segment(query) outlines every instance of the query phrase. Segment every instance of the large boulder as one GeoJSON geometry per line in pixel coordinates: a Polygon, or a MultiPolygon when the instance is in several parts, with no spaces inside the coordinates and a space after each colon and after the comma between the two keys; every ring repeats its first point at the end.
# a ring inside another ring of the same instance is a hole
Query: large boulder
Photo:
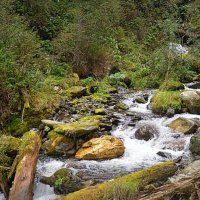
{"type": "Polygon", "coordinates": [[[190,145],[189,148],[192,153],[198,155],[200,155],[200,136],[192,136],[190,141],[190,145]]]}
{"type": "Polygon", "coordinates": [[[59,134],[54,131],[52,131],[48,133],[48,137],[49,139],[44,142],[42,146],[42,149],[49,155],[74,155],[76,151],[75,147],[76,145],[76,141],[72,138],[68,137],[64,135],[59,134]]]}
{"type": "Polygon", "coordinates": [[[185,107],[188,108],[189,112],[195,114],[200,114],[200,93],[195,91],[185,91],[181,93],[181,99],[185,107]]]}
{"type": "Polygon", "coordinates": [[[78,159],[93,160],[108,159],[112,159],[120,156],[124,154],[125,147],[122,141],[112,136],[106,136],[108,135],[98,138],[94,138],[87,142],[82,145],[82,146],[77,152],[75,156],[78,159]]]}
{"type": "Polygon", "coordinates": [[[68,96],[73,98],[78,97],[78,98],[84,96],[86,94],[87,90],[87,88],[86,87],[78,86],[74,86],[66,90],[66,92],[68,96]]]}
{"type": "Polygon", "coordinates": [[[81,183],[81,179],[78,177],[73,175],[71,171],[70,170],[66,168],[63,168],[55,172],[52,176],[48,177],[44,176],[41,177],[40,182],[54,187],[54,190],[56,194],[67,194],[73,192],[74,192],[83,188],[83,184],[81,183]]]}
{"type": "Polygon", "coordinates": [[[172,121],[169,125],[169,127],[178,132],[180,132],[184,134],[191,134],[196,132],[198,128],[197,123],[196,125],[195,121],[181,117],[178,118],[172,121]]]}
{"type": "Polygon", "coordinates": [[[71,137],[73,138],[78,137],[85,135],[86,135],[95,131],[99,129],[100,122],[99,119],[94,118],[94,119],[85,118],[75,122],[63,124],[54,126],[54,130],[56,133],[63,134],[66,136],[71,137]]]}
{"type": "Polygon", "coordinates": [[[139,140],[143,140],[147,141],[153,138],[159,134],[159,133],[156,127],[155,127],[151,125],[144,125],[142,126],[136,130],[135,134],[135,138],[139,140]]]}

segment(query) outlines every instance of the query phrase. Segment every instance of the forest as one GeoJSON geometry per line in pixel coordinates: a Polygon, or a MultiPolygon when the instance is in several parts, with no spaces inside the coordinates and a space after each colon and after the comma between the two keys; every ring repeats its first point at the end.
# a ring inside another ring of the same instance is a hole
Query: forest
{"type": "MultiPolygon", "coordinates": [[[[120,101],[124,96],[120,91],[128,93],[136,92],[133,102],[139,105],[143,104],[154,113],[162,117],[173,117],[180,113],[189,115],[197,120],[181,121],[181,125],[173,124],[168,126],[174,130],[195,135],[190,141],[190,149],[196,155],[200,155],[200,135],[200,95],[199,91],[200,71],[200,0],[73,0],[0,0],[0,7],[0,139],[0,185],[6,199],[13,200],[24,200],[29,199],[15,196],[13,186],[20,181],[15,179],[19,169],[20,160],[30,148],[38,153],[41,149],[49,156],[75,156],[79,160],[105,160],[103,154],[98,157],[86,155],[81,150],[90,139],[99,138],[120,124],[120,116],[115,115],[114,110],[132,119],[132,128],[139,121],[147,118],[131,113],[130,105],[120,101]],[[45,140],[54,140],[54,145],[61,142],[71,146],[64,153],[57,147],[49,147],[45,140]],[[187,94],[183,94],[190,82],[196,84],[187,94]],[[36,130],[40,132],[37,139],[31,131],[36,130]],[[180,129],[184,125],[191,128],[187,131],[180,129]],[[40,145],[36,147],[29,140],[36,141],[40,145]],[[71,128],[64,127],[63,122],[68,123],[71,128]],[[75,132],[75,143],[71,138],[75,132]],[[191,145],[192,141],[196,145],[194,149],[191,145]],[[154,90],[158,91],[151,97],[154,90]],[[92,137],[90,127],[94,134],[92,137]]],[[[135,192],[147,185],[156,180],[150,176],[146,182],[141,184],[146,172],[157,176],[156,172],[148,172],[149,165],[136,168],[145,170],[143,174],[126,178],[122,177],[120,180],[126,182],[137,179],[131,187],[134,195],[128,190],[122,191],[119,186],[119,181],[115,184],[104,183],[94,192],[95,196],[90,200],[130,200],[135,199],[135,192]],[[115,189],[112,195],[108,192],[103,198],[99,196],[99,192],[105,192],[105,187],[115,189]]],[[[41,182],[51,185],[56,190],[56,194],[67,194],[84,188],[82,179],[77,182],[74,177],[69,177],[77,184],[76,189],[71,185],[72,191],[66,187],[67,181],[54,174],[55,182],[43,177],[41,182]]],[[[66,196],[66,200],[77,200],[88,199],[89,194],[87,189],[77,194],[66,196]]],[[[170,168],[167,176],[173,175],[175,169],[173,163],[167,163],[157,167],[162,173],[165,168],[170,168]]],[[[148,135],[143,136],[145,141],[153,138],[158,131],[151,127],[146,127],[148,135]]],[[[33,174],[36,168],[37,155],[33,155],[28,159],[34,163],[33,174]]],[[[192,194],[197,199],[197,193],[193,192],[181,198],[192,199],[192,194]]],[[[123,155],[127,145],[117,153],[118,157],[123,155]]],[[[96,181],[102,183],[118,176],[113,175],[102,181],[96,181]]],[[[120,142],[113,139],[116,146],[123,146],[120,142]]],[[[170,156],[165,154],[166,160],[174,160],[170,156]]],[[[156,118],[143,114],[150,120],[156,118]]],[[[124,176],[136,169],[122,173],[124,176]]],[[[138,199],[145,199],[140,192],[138,199]]],[[[141,112],[149,112],[138,106],[141,112]]],[[[107,159],[113,159],[112,152],[107,159]]],[[[192,181],[196,183],[196,179],[190,177],[192,181]]],[[[181,186],[180,191],[185,191],[181,186]]],[[[125,145],[125,139],[121,138],[125,145]]],[[[162,175],[157,179],[163,179],[162,175]]],[[[134,137],[138,137],[136,132],[134,137]]]]}

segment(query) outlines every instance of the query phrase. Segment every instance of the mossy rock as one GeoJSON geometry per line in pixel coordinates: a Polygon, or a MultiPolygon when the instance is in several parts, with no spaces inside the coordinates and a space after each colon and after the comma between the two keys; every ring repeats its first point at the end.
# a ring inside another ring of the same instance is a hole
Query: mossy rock
{"type": "Polygon", "coordinates": [[[14,158],[17,154],[18,153],[21,142],[21,140],[17,138],[10,136],[2,135],[0,138],[0,152],[4,152],[7,155],[14,158]]]}
{"type": "Polygon", "coordinates": [[[181,96],[181,92],[177,91],[159,91],[155,93],[151,100],[151,104],[153,112],[160,114],[165,114],[169,108],[174,109],[176,113],[177,113],[181,112],[182,106],[181,96]]]}
{"type": "Polygon", "coordinates": [[[125,104],[119,103],[115,105],[114,108],[114,109],[119,110],[123,110],[124,111],[128,110],[128,108],[125,104]]]}
{"type": "Polygon", "coordinates": [[[192,153],[196,155],[199,155],[200,157],[200,136],[192,136],[190,140],[190,144],[189,148],[192,153]]]}
{"type": "Polygon", "coordinates": [[[172,121],[169,125],[169,127],[176,131],[180,132],[184,134],[192,134],[196,132],[198,128],[197,124],[192,120],[186,118],[180,117],[172,121]]]}
{"type": "Polygon", "coordinates": [[[67,137],[63,135],[59,134],[54,131],[50,131],[48,134],[49,140],[45,141],[42,146],[42,149],[45,150],[48,155],[74,155],[76,150],[75,149],[76,141],[72,138],[67,137]]]}
{"type": "Polygon", "coordinates": [[[57,171],[51,176],[50,177],[42,176],[40,180],[42,183],[47,184],[54,187],[54,190],[56,194],[67,194],[73,192],[74,192],[83,188],[83,184],[81,182],[80,177],[79,179],[76,175],[75,177],[70,170],[66,168],[62,168],[57,171]]]}
{"type": "Polygon", "coordinates": [[[65,197],[58,198],[58,200],[85,200],[83,199],[92,200],[114,199],[115,197],[114,196],[116,188],[125,188],[130,192],[133,197],[137,197],[136,196],[140,190],[142,190],[146,186],[153,183],[157,181],[163,181],[167,180],[168,177],[174,175],[177,170],[176,166],[173,162],[169,161],[164,163],[163,163],[152,167],[148,169],[142,170],[116,179],[112,181],[101,184],[91,187],[91,186],[86,188],[70,194],[65,197]]]}
{"type": "Polygon", "coordinates": [[[72,97],[73,98],[78,97],[79,98],[85,95],[86,95],[87,89],[86,87],[78,86],[74,86],[66,90],[66,93],[68,97],[72,97]]]}
{"type": "Polygon", "coordinates": [[[137,97],[135,100],[135,102],[143,104],[147,103],[146,102],[146,100],[142,97],[137,97]]]}
{"type": "Polygon", "coordinates": [[[169,80],[170,81],[166,81],[160,86],[159,90],[162,91],[171,91],[182,90],[184,89],[184,85],[180,82],[179,81],[169,80]]]}
{"type": "Polygon", "coordinates": [[[200,114],[200,93],[195,91],[185,91],[181,93],[181,99],[185,107],[188,108],[189,112],[193,114],[200,114]]]}
{"type": "Polygon", "coordinates": [[[56,133],[63,134],[69,137],[79,137],[85,135],[86,135],[95,131],[99,129],[100,121],[98,120],[86,120],[81,119],[81,120],[75,122],[69,123],[67,123],[63,125],[56,125],[54,126],[54,130],[56,133]]]}
{"type": "Polygon", "coordinates": [[[101,108],[97,108],[99,109],[95,109],[94,113],[98,115],[106,115],[106,110],[105,110],[101,108]]]}

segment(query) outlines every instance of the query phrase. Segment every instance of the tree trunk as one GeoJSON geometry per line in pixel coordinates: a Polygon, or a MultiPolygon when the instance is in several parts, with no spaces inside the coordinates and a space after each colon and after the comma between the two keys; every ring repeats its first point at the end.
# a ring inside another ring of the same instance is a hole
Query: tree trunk
{"type": "Polygon", "coordinates": [[[173,199],[177,199],[177,200],[181,199],[196,200],[200,199],[200,174],[197,174],[193,176],[185,179],[183,179],[174,183],[168,184],[160,187],[151,192],[151,194],[145,194],[141,195],[136,199],[141,200],[160,200],[169,199],[169,200],[173,199]]]}
{"type": "Polygon", "coordinates": [[[96,185],[97,186],[91,186],[68,195],[65,197],[59,199],[62,200],[102,200],[125,199],[127,200],[132,199],[136,196],[139,191],[147,185],[153,182],[162,181],[167,180],[168,177],[174,175],[177,170],[176,166],[173,162],[169,161],[152,167],[148,169],[139,171],[116,179],[112,181],[96,185]]]}
{"type": "Polygon", "coordinates": [[[21,150],[19,155],[20,159],[16,169],[16,173],[14,179],[13,185],[10,192],[9,196],[9,200],[32,200],[33,198],[33,186],[35,174],[38,155],[40,149],[41,143],[40,137],[37,133],[33,131],[29,131],[23,135],[22,141],[21,150]]]}

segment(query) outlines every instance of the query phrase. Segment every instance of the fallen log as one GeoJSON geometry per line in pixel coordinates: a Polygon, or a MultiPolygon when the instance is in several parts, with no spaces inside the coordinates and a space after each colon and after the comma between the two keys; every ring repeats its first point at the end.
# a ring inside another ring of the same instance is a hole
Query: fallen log
{"type": "Polygon", "coordinates": [[[152,200],[177,199],[184,199],[193,200],[200,199],[200,174],[196,174],[191,177],[180,180],[174,183],[168,184],[165,185],[157,188],[153,191],[151,191],[151,194],[143,194],[139,196],[138,196],[137,200],[152,200]]]}
{"type": "Polygon", "coordinates": [[[12,187],[9,194],[9,200],[32,200],[33,198],[33,185],[35,174],[38,155],[40,148],[41,144],[41,140],[39,135],[34,131],[30,131],[26,133],[25,133],[22,138],[22,144],[20,145],[19,160],[18,165],[17,163],[16,171],[12,187]]]}
{"type": "Polygon", "coordinates": [[[148,169],[142,170],[116,179],[112,181],[96,185],[97,186],[91,186],[73,193],[67,195],[66,197],[60,198],[57,200],[101,200],[103,199],[107,200],[120,199],[125,199],[127,200],[135,198],[139,190],[143,188],[147,185],[153,182],[158,181],[163,181],[167,180],[168,177],[174,175],[177,170],[177,169],[176,165],[171,161],[167,161],[169,162],[162,163],[152,167],[148,169]]]}

